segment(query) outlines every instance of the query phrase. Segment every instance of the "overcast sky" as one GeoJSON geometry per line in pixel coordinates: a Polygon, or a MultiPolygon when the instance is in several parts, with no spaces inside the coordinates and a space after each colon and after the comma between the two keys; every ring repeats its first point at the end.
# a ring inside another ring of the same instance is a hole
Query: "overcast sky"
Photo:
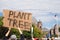
{"type": "Polygon", "coordinates": [[[51,28],[57,23],[55,18],[54,15],[57,15],[58,19],[57,20],[59,25],[60,23],[60,0],[0,0],[0,16],[3,15],[1,13],[3,13],[3,9],[9,9],[14,10],[25,11],[23,12],[27,11],[25,12],[31,12],[34,18],[35,17],[38,21],[41,20],[43,24],[43,27],[45,27],[49,29],[51,28]]]}

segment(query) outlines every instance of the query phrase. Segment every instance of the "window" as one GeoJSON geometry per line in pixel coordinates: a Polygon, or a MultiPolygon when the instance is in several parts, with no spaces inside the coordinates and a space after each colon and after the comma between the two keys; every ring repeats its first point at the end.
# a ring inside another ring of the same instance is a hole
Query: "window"
{"type": "Polygon", "coordinates": [[[60,33],[60,29],[59,27],[59,31],[60,33]]]}

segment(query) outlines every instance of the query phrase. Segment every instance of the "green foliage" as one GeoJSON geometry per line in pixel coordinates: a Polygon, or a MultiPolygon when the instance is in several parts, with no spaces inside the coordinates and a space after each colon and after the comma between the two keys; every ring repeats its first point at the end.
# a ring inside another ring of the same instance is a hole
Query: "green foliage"
{"type": "Polygon", "coordinates": [[[0,20],[0,26],[4,25],[3,24],[2,20],[1,22],[0,20]]]}
{"type": "MultiPolygon", "coordinates": [[[[41,38],[43,36],[42,31],[33,24],[32,23],[33,31],[33,36],[36,38],[41,38]]],[[[23,31],[24,36],[27,38],[31,38],[31,31],[23,31]]]]}
{"type": "Polygon", "coordinates": [[[4,37],[8,30],[8,28],[6,27],[0,27],[0,38],[3,38],[4,37]]]}
{"type": "Polygon", "coordinates": [[[3,20],[2,22],[3,18],[2,15],[1,17],[0,15],[0,28],[3,24],[3,20]]]}
{"type": "Polygon", "coordinates": [[[8,30],[8,28],[7,27],[3,27],[3,18],[4,17],[0,16],[0,38],[3,38],[7,32],[8,30]]]}
{"type": "Polygon", "coordinates": [[[0,15],[0,21],[4,20],[3,19],[2,15],[1,17],[0,15]]]}
{"type": "Polygon", "coordinates": [[[58,35],[55,35],[55,37],[58,37],[58,35]]]}
{"type": "Polygon", "coordinates": [[[26,39],[27,38],[31,38],[31,32],[29,31],[23,31],[23,33],[26,39]]]}
{"type": "Polygon", "coordinates": [[[10,35],[10,36],[14,34],[18,37],[16,38],[20,38],[20,34],[18,30],[19,29],[11,28],[10,35]]]}
{"type": "Polygon", "coordinates": [[[42,31],[33,24],[32,27],[33,25],[33,33],[34,37],[39,38],[41,38],[43,36],[42,31]]]}
{"type": "Polygon", "coordinates": [[[59,27],[59,31],[60,33],[60,29],[59,27]]]}
{"type": "MultiPolygon", "coordinates": [[[[33,36],[37,38],[41,38],[43,36],[42,31],[33,24],[32,23],[33,31],[33,36]]],[[[3,17],[0,17],[0,27],[1,25],[0,30],[0,38],[4,37],[5,35],[8,30],[8,28],[2,27],[3,24],[2,19],[3,21],[3,17]],[[2,36],[2,34],[3,34],[3,35],[2,36]]],[[[9,36],[10,36],[14,34],[18,37],[16,38],[20,38],[20,34],[18,30],[14,28],[12,28],[9,34],[9,36]]],[[[31,38],[31,31],[23,31],[24,36],[27,38],[31,38]]]]}
{"type": "MultiPolygon", "coordinates": [[[[42,31],[33,24],[32,23],[33,31],[33,36],[36,38],[41,38],[43,36],[42,31]]],[[[31,38],[31,31],[23,31],[24,36],[27,38],[31,38]]]]}
{"type": "MultiPolygon", "coordinates": [[[[0,38],[3,38],[8,30],[7,29],[9,28],[2,27],[3,25],[3,20],[2,22],[3,18],[4,17],[0,16],[0,38]],[[3,34],[3,35],[2,36],[2,34],[3,34]]],[[[8,37],[9,37],[13,34],[15,34],[17,37],[18,39],[20,36],[20,34],[18,30],[13,28],[12,28],[8,37]]]]}
{"type": "Polygon", "coordinates": [[[58,35],[54,34],[55,35],[51,35],[51,37],[58,37],[58,35]]]}

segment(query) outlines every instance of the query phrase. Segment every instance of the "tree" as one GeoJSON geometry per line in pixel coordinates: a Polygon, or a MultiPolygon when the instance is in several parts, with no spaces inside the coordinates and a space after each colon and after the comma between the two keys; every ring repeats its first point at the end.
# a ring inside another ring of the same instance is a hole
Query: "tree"
{"type": "Polygon", "coordinates": [[[31,38],[31,32],[29,31],[23,31],[23,33],[26,39],[27,38],[31,38]]]}
{"type": "Polygon", "coordinates": [[[0,16],[0,38],[3,38],[8,30],[8,28],[7,27],[3,27],[3,20],[2,22],[3,18],[4,17],[0,16]]]}
{"type": "Polygon", "coordinates": [[[60,29],[59,27],[59,31],[60,33],[60,29]]]}
{"type": "MultiPolygon", "coordinates": [[[[3,38],[8,31],[8,28],[7,27],[3,27],[3,18],[4,17],[0,16],[0,38],[3,38]],[[2,36],[2,34],[3,34],[3,35],[2,36]]],[[[12,28],[9,34],[8,38],[13,34],[15,34],[17,37],[18,39],[20,36],[20,34],[18,30],[14,28],[12,28]]]]}
{"type": "Polygon", "coordinates": [[[39,38],[41,38],[43,35],[42,31],[36,26],[34,24],[32,25],[33,27],[33,33],[34,37],[39,38]]]}
{"type": "MultiPolygon", "coordinates": [[[[41,38],[43,36],[42,32],[38,27],[33,24],[32,23],[33,31],[33,36],[37,38],[41,38]]],[[[2,23],[3,17],[0,17],[0,27],[1,25],[0,32],[0,37],[3,37],[6,33],[8,30],[8,28],[3,27],[3,21],[2,23]],[[3,35],[2,36],[2,34],[3,34],[3,35]]],[[[10,32],[9,37],[13,34],[14,34],[18,37],[16,38],[20,38],[20,34],[18,30],[14,28],[12,28],[10,32]]],[[[31,31],[23,31],[24,36],[27,38],[31,38],[31,31]]]]}
{"type": "Polygon", "coordinates": [[[1,17],[0,15],[0,28],[3,24],[3,20],[2,22],[3,18],[2,15],[1,17]]]}
{"type": "Polygon", "coordinates": [[[17,38],[20,38],[20,34],[18,30],[19,29],[11,28],[10,32],[8,37],[9,37],[14,34],[15,36],[16,34],[17,38]]]}
{"type": "MultiPolygon", "coordinates": [[[[42,31],[36,26],[33,24],[32,23],[33,31],[33,37],[37,38],[41,38],[43,35],[42,31]]],[[[31,31],[23,31],[24,36],[27,38],[31,38],[31,31]]]]}
{"type": "Polygon", "coordinates": [[[3,38],[4,37],[8,30],[8,28],[6,27],[0,27],[0,38],[3,38]]]}
{"type": "Polygon", "coordinates": [[[54,34],[52,35],[50,36],[52,37],[58,37],[58,35],[54,34]]]}

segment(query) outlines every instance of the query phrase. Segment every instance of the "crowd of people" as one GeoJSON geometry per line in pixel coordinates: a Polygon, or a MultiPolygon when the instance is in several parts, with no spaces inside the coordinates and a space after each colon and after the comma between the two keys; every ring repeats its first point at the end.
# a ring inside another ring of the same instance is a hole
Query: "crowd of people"
{"type": "Polygon", "coordinates": [[[24,35],[22,33],[20,36],[20,39],[17,39],[16,35],[11,35],[9,39],[5,36],[3,39],[4,40],[24,40],[24,35]]]}

